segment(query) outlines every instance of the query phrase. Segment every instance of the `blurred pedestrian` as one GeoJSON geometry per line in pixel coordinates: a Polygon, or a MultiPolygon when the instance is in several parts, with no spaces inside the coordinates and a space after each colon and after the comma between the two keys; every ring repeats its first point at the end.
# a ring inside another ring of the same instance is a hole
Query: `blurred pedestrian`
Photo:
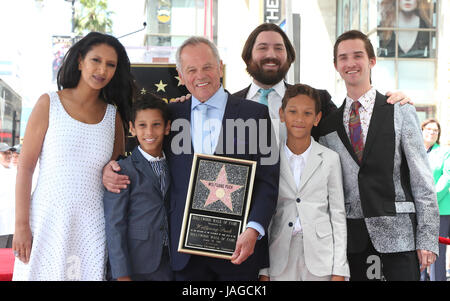
{"type": "MultiPolygon", "coordinates": [[[[440,218],[440,225],[439,236],[448,238],[450,235],[450,195],[449,191],[450,187],[450,149],[440,145],[441,128],[439,122],[435,119],[427,119],[422,124],[422,129],[424,144],[427,151],[429,163],[432,170],[436,189],[440,218]]],[[[439,248],[439,255],[435,263],[431,266],[430,273],[430,281],[446,281],[446,245],[440,243],[439,248]]]]}
{"type": "Polygon", "coordinates": [[[13,148],[9,146],[5,143],[0,143],[0,170],[1,168],[5,169],[9,169],[10,167],[12,155],[12,150],[13,148]]]}
{"type": "Polygon", "coordinates": [[[13,167],[17,168],[18,164],[18,162],[22,145],[20,144],[18,144],[13,146],[14,150],[12,153],[11,161],[12,167],[13,167]]]}

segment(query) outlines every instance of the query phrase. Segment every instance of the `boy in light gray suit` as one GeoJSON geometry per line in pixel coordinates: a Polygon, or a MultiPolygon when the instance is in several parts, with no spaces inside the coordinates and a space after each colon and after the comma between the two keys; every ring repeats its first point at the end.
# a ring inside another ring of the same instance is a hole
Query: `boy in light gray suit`
{"type": "Polygon", "coordinates": [[[170,267],[168,229],[166,207],[169,184],[169,173],[162,147],[164,136],[170,132],[170,122],[168,118],[167,104],[160,98],[152,94],[144,94],[133,105],[130,126],[131,133],[137,137],[140,145],[133,150],[132,155],[118,162],[121,168],[121,172],[129,176],[131,183],[126,189],[122,189],[118,194],[106,191],[104,197],[105,221],[108,252],[112,277],[120,281],[133,280],[160,281],[168,281],[173,280],[173,273],[170,267]]]}
{"type": "Polygon", "coordinates": [[[306,85],[299,84],[288,87],[282,101],[282,105],[279,110],[280,120],[286,124],[287,134],[287,140],[282,142],[280,149],[280,174],[278,199],[276,211],[269,228],[269,246],[270,268],[260,270],[260,280],[285,281],[343,281],[345,277],[349,277],[349,268],[346,255],[347,238],[346,223],[341,168],[338,154],[316,142],[311,135],[312,126],[317,126],[321,118],[321,105],[318,91],[306,85]]]}

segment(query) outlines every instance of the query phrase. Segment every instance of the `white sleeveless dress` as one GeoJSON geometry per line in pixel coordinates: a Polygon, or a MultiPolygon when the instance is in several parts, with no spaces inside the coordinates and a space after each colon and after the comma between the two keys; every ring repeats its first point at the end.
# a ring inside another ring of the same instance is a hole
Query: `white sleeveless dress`
{"type": "Polygon", "coordinates": [[[64,109],[56,92],[51,92],[50,97],[49,124],[40,156],[40,167],[38,181],[31,198],[30,222],[33,239],[29,264],[23,264],[19,259],[15,260],[13,280],[80,280],[85,281],[105,279],[106,251],[106,243],[103,200],[102,169],[112,156],[115,133],[115,120],[116,110],[114,106],[108,104],[103,120],[97,124],[86,124],[72,118],[64,109]]]}

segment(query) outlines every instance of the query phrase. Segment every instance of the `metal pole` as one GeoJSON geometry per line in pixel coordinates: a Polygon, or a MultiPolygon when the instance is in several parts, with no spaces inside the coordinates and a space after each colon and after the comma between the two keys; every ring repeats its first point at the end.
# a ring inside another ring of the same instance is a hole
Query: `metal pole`
{"type": "Polygon", "coordinates": [[[75,0],[72,0],[72,33],[76,32],[75,31],[75,11],[74,4],[75,0]]]}

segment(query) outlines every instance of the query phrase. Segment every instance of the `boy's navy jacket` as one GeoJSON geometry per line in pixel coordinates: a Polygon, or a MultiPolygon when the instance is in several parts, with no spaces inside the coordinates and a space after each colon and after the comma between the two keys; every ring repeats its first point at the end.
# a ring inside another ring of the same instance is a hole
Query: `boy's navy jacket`
{"type": "Polygon", "coordinates": [[[130,156],[118,162],[121,168],[119,174],[127,174],[131,183],[118,194],[105,191],[104,198],[105,226],[109,260],[113,278],[128,276],[135,274],[149,274],[155,271],[160,263],[163,247],[163,236],[167,229],[166,201],[168,197],[168,192],[170,177],[167,171],[166,176],[166,190],[164,196],[161,191],[159,178],[154,172],[150,164],[136,147],[130,156]]]}

